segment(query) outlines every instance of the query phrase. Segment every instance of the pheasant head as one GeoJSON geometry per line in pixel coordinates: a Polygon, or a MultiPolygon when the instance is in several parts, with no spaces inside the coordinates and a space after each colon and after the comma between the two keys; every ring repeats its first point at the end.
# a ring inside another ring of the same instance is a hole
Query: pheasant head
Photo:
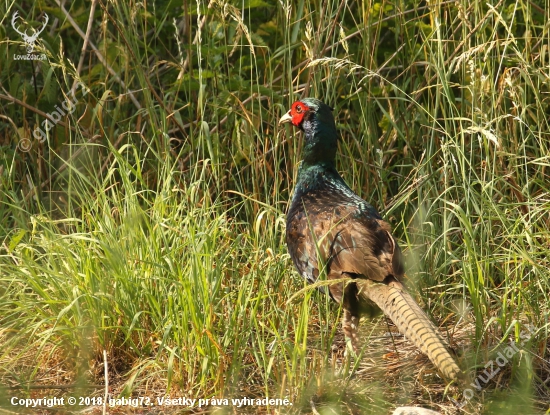
{"type": "Polygon", "coordinates": [[[305,98],[293,103],[290,110],[279,120],[279,124],[290,123],[297,127],[305,133],[305,139],[303,157],[303,163],[306,165],[317,165],[327,163],[334,166],[338,138],[332,108],[315,98],[305,98]]]}

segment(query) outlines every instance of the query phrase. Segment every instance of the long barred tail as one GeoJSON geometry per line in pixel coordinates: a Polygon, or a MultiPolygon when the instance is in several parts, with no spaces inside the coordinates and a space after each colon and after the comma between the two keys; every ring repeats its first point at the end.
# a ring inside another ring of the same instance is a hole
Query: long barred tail
{"type": "Polygon", "coordinates": [[[380,308],[395,324],[400,332],[404,335],[427,356],[446,378],[453,380],[462,372],[450,354],[438,330],[410,295],[404,291],[402,285],[396,281],[387,284],[359,278],[356,282],[359,289],[359,295],[364,296],[377,304],[380,308]]]}

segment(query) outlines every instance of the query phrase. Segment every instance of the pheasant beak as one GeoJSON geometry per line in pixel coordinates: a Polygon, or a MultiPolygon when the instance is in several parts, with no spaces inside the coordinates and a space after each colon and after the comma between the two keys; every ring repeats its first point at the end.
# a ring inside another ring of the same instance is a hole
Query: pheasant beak
{"type": "Polygon", "coordinates": [[[292,122],[292,118],[291,111],[288,111],[286,114],[281,117],[278,123],[280,125],[286,123],[290,123],[292,122]]]}

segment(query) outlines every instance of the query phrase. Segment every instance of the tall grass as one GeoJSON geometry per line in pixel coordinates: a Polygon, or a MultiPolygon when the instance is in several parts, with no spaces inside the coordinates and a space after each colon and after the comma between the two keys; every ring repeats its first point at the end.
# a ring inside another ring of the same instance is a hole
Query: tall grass
{"type": "Polygon", "coordinates": [[[462,399],[466,413],[542,413],[548,409],[550,250],[548,3],[540,1],[465,2],[285,1],[99,2],[92,17],[90,3],[77,0],[60,7],[54,0],[36,3],[2,2],[0,33],[0,185],[0,339],[0,375],[6,396],[31,394],[33,385],[69,384],[102,395],[104,349],[107,353],[113,395],[288,398],[295,405],[262,411],[300,412],[385,413],[398,404],[419,403],[451,413],[458,411],[448,398],[462,399]],[[379,340],[386,323],[366,324],[364,360],[343,357],[338,307],[318,293],[307,289],[294,271],[284,243],[285,213],[295,179],[302,143],[300,134],[276,125],[295,98],[317,96],[333,106],[340,134],[338,167],[351,187],[380,210],[390,222],[406,253],[411,290],[431,315],[446,328],[467,373],[473,379],[510,339],[520,342],[527,323],[535,329],[506,368],[470,400],[463,402],[463,385],[444,390],[442,381],[406,366],[395,373],[382,354],[393,343],[379,340]],[[44,11],[51,18],[36,47],[48,60],[37,62],[13,60],[25,47],[9,23],[16,10],[37,28],[44,11]],[[77,109],[50,130],[44,143],[33,138],[33,130],[68,97],[76,80],[86,86],[88,94],[76,93],[77,109]],[[83,39],[74,26],[85,32],[90,21],[90,41],[99,50],[82,52],[83,39]],[[30,151],[20,144],[30,137],[30,151]]]}

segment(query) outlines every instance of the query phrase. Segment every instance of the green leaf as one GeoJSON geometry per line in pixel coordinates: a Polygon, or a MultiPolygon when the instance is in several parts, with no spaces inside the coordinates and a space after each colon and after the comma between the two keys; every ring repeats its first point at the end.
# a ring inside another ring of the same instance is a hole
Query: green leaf
{"type": "Polygon", "coordinates": [[[22,229],[16,233],[11,239],[8,247],[10,252],[14,252],[13,251],[20,242],[27,232],[26,230],[22,229]]]}

